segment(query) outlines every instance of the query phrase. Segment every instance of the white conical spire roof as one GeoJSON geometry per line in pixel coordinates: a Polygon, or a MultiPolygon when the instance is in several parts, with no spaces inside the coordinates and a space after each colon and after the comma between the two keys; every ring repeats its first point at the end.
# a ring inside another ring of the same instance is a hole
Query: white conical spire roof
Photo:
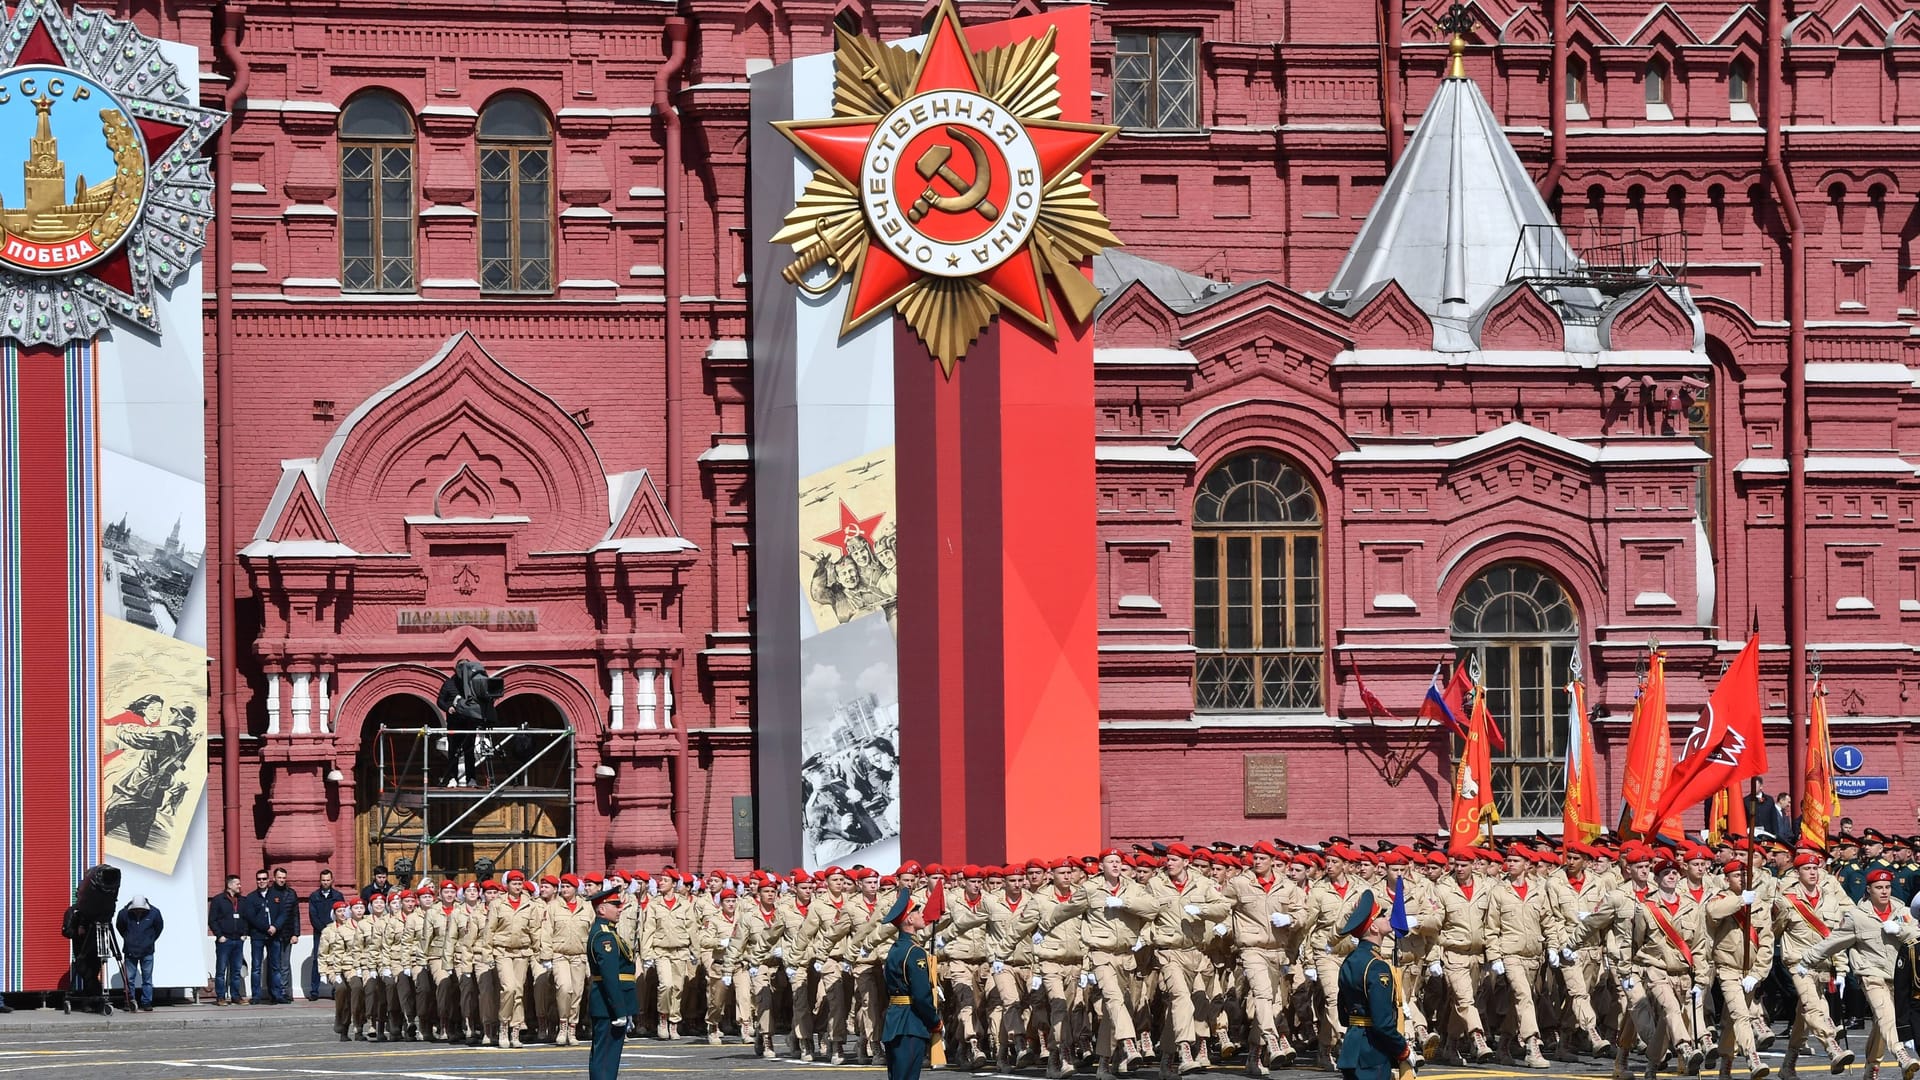
{"type": "Polygon", "coordinates": [[[1577,266],[1554,218],[1473,80],[1457,75],[1443,81],[1433,101],[1392,172],[1327,293],[1326,300],[1343,304],[1388,280],[1396,280],[1413,301],[1435,319],[1468,319],[1485,306],[1508,282],[1509,269],[1525,225],[1547,226],[1528,234],[1529,243],[1549,249],[1534,254],[1548,265],[1577,266]]]}

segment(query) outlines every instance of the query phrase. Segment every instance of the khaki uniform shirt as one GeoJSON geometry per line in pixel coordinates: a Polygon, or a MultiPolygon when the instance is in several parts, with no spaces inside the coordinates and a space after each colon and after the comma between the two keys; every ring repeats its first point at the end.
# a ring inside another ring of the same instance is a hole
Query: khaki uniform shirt
{"type": "Polygon", "coordinates": [[[1518,881],[1501,880],[1489,890],[1488,917],[1485,926],[1487,945],[1486,954],[1489,962],[1509,957],[1538,958],[1542,956],[1557,914],[1545,883],[1529,877],[1518,881]]]}
{"type": "Polygon", "coordinates": [[[1240,948],[1279,949],[1294,957],[1305,931],[1307,893],[1280,873],[1262,881],[1250,871],[1229,879],[1223,891],[1231,907],[1232,938],[1240,948]],[[1282,913],[1291,921],[1285,928],[1274,927],[1271,917],[1282,913]]]}
{"type": "Polygon", "coordinates": [[[1833,928],[1833,933],[1808,954],[1816,960],[1831,956],[1843,949],[1850,951],[1849,964],[1854,973],[1892,980],[1899,947],[1920,942],[1920,925],[1906,908],[1895,899],[1887,912],[1876,912],[1869,898],[1849,907],[1841,924],[1833,928]],[[1891,920],[1897,924],[1895,932],[1888,933],[1882,924],[1891,920]]]}
{"type": "Polygon", "coordinates": [[[1796,880],[1792,885],[1781,889],[1773,904],[1773,914],[1778,923],[1781,958],[1788,967],[1803,964],[1812,969],[1826,971],[1830,963],[1833,973],[1845,975],[1849,969],[1848,954],[1844,949],[1830,956],[1818,958],[1812,956],[1813,950],[1841,926],[1851,905],[1839,892],[1817,884],[1814,896],[1808,897],[1803,887],[1796,880]],[[1797,897],[1821,923],[1824,929],[1816,929],[1801,912],[1794,901],[1797,897]]]}

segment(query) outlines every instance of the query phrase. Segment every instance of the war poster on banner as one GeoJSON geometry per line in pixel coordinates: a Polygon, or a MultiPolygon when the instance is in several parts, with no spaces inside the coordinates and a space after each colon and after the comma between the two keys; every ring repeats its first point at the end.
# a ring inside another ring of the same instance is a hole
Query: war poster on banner
{"type": "MultiPolygon", "coordinates": [[[[214,219],[215,184],[205,147],[228,117],[199,105],[200,54],[191,46],[152,38],[109,12],[27,0],[0,21],[0,133],[24,164],[0,175],[0,503],[7,524],[0,554],[0,608],[20,613],[0,626],[0,845],[20,861],[21,888],[0,891],[0,991],[74,990],[60,918],[82,873],[103,862],[122,871],[118,907],[137,895],[188,927],[205,904],[207,741],[203,324],[200,256],[214,219]]],[[[154,982],[160,987],[200,987],[208,975],[201,934],[163,934],[155,959],[154,982]]]]}

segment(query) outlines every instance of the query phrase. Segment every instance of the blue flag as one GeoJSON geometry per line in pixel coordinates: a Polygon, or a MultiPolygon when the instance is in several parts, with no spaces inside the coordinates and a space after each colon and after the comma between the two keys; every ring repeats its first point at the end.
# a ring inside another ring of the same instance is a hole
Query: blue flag
{"type": "Polygon", "coordinates": [[[1393,897],[1389,920],[1389,924],[1396,937],[1405,937],[1410,931],[1404,895],[1404,877],[1396,877],[1394,884],[1393,897]]]}

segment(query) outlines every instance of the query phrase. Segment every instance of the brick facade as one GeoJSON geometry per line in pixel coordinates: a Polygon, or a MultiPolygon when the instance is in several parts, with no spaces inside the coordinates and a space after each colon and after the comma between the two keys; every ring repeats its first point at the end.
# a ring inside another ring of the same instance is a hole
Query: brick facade
{"type": "MultiPolygon", "coordinates": [[[[231,179],[234,272],[235,513],[241,541],[338,543],[339,552],[266,547],[241,560],[240,641],[244,790],[211,795],[245,800],[239,862],[331,863],[355,880],[352,790],[323,778],[355,766],[359,723],[373,703],[470,654],[560,705],[577,731],[580,862],[672,857],[677,813],[689,819],[686,860],[730,864],[729,797],[751,793],[745,211],[747,74],[830,46],[834,19],[893,38],[918,32],[917,4],[420,2],[341,15],[337,5],[253,0],[239,45],[250,75],[231,179]],[[395,295],[342,292],[338,113],[357,92],[393,92],[413,114],[418,290],[395,295]],[[476,122],[490,99],[527,91],[552,119],[553,287],[550,296],[481,295],[476,122]],[[450,549],[498,548],[495,576],[459,598],[541,606],[537,633],[450,632],[431,643],[394,633],[392,608],[441,606],[450,549]],[[692,26],[685,67],[670,86],[685,138],[683,175],[668,179],[654,83],[676,12],[692,26]],[[613,730],[612,672],[621,671],[629,720],[636,669],[674,673],[672,728],[613,730]],[[294,675],[315,693],[326,674],[331,732],[290,730],[294,675]],[[361,411],[391,434],[329,447],[361,411]],[[461,518],[516,514],[530,522],[497,537],[461,518]],[[645,470],[640,512],[620,520],[622,483],[645,470]],[[683,229],[684,266],[664,270],[669,228],[683,229]],[[667,334],[679,342],[677,380],[663,372],[667,334]],[[668,283],[677,285],[679,325],[666,326],[668,283]],[[487,475],[455,482],[455,455],[487,475]]],[[[1735,0],[1590,0],[1570,14],[1570,51],[1583,73],[1554,207],[1577,244],[1606,230],[1685,234],[1706,365],[1662,361],[1687,333],[1657,294],[1615,320],[1611,352],[1557,365],[1502,361],[1537,345],[1539,315],[1517,299],[1456,364],[1395,365],[1392,349],[1423,349],[1424,316],[1389,289],[1352,313],[1318,303],[1390,170],[1374,12],[1348,3],[1223,0],[1203,4],[1111,3],[1096,10],[1096,110],[1110,100],[1117,34],[1197,31],[1198,129],[1125,132],[1098,157],[1096,186],[1130,253],[1223,284],[1180,298],[1135,280],[1111,295],[1098,325],[1098,438],[1105,822],[1115,840],[1268,832],[1365,836],[1438,827],[1446,772],[1440,744],[1396,790],[1373,767],[1392,739],[1369,726],[1352,675],[1408,715],[1450,644],[1447,619],[1461,587],[1483,568],[1516,558],[1549,569],[1573,594],[1602,751],[1624,742],[1636,661],[1654,636],[1669,648],[1675,718],[1696,710],[1726,654],[1755,623],[1769,647],[1783,642],[1785,304],[1778,219],[1762,178],[1761,77],[1732,101],[1732,66],[1760,70],[1761,21],[1735,0]],[[1285,455],[1309,477],[1324,513],[1325,686],[1317,712],[1195,713],[1192,512],[1197,487],[1219,463],[1256,448],[1285,455]],[[1694,465],[1610,459],[1598,445],[1692,446],[1681,403],[1710,400],[1710,527],[1694,533],[1694,465]],[[1250,824],[1242,814],[1240,754],[1289,754],[1289,816],[1250,824]],[[1645,80],[1652,64],[1667,74],[1665,102],[1649,104],[1645,80]]],[[[1910,266],[1920,172],[1903,152],[1920,117],[1920,19],[1891,0],[1831,0],[1808,7],[1789,27],[1788,166],[1808,228],[1809,639],[1825,660],[1837,729],[1896,790],[1849,804],[1864,824],[1906,824],[1915,809],[1902,785],[1920,608],[1920,410],[1913,345],[1920,277],[1910,266]]],[[[1547,16],[1536,4],[1485,0],[1467,68],[1536,177],[1550,159],[1547,16]]],[[[1392,0],[1402,22],[1392,97],[1412,128],[1438,88],[1447,49],[1433,23],[1446,4],[1392,0]]],[[[211,44],[240,4],[135,2],[142,28],[202,46],[211,99],[226,85],[211,44]]],[[[1768,652],[1763,695],[1785,731],[1785,652],[1768,652]]],[[[963,5],[969,21],[1032,11],[1024,1],[963,5]]],[[[1781,744],[1769,788],[1785,786],[1781,744]]]]}

